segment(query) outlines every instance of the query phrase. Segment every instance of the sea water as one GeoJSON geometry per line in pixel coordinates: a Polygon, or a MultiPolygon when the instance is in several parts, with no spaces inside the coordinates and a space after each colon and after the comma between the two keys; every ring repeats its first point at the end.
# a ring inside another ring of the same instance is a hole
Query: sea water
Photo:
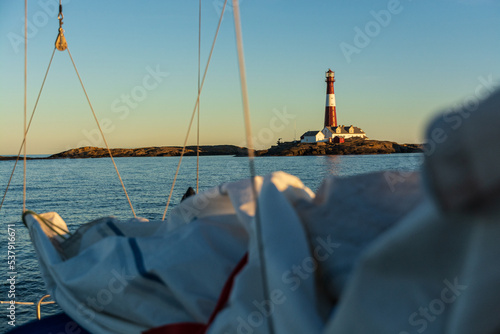
{"type": "MultiPolygon", "coordinates": [[[[133,216],[110,158],[93,159],[31,160],[27,161],[27,191],[26,208],[41,213],[56,210],[65,221],[71,231],[84,223],[103,216],[114,216],[120,219],[127,219],[133,216]]],[[[257,175],[263,175],[280,170],[299,177],[306,186],[316,191],[327,176],[334,175],[342,177],[378,171],[387,171],[387,182],[393,182],[406,172],[419,170],[423,158],[423,154],[395,154],[389,155],[331,156],[279,157],[260,157],[255,160],[257,175]]],[[[8,281],[8,224],[14,224],[15,236],[15,300],[21,302],[36,302],[47,293],[39,271],[38,262],[27,231],[21,221],[23,194],[22,167],[19,163],[3,206],[0,211],[0,277],[1,283],[0,301],[10,301],[11,285],[8,281]]],[[[137,215],[152,220],[161,219],[165,208],[179,158],[175,157],[139,157],[135,158],[114,158],[137,215]]],[[[223,156],[204,156],[200,158],[199,185],[200,192],[222,183],[248,178],[250,174],[248,158],[223,156]]],[[[196,157],[184,157],[168,211],[177,205],[188,187],[196,188],[196,157]]],[[[36,318],[36,306],[16,305],[16,327],[36,318]]],[[[14,165],[14,161],[0,161],[0,195],[2,197],[14,165]]],[[[0,334],[12,328],[8,323],[9,306],[3,303],[0,307],[0,334]]],[[[41,310],[43,316],[61,312],[57,305],[44,305],[41,310]]]]}

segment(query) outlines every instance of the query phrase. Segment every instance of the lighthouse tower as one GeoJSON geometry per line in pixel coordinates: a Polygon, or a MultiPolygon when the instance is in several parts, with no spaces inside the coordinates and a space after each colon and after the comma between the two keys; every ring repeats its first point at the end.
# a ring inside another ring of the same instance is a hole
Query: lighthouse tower
{"type": "Polygon", "coordinates": [[[337,123],[336,106],[334,90],[335,74],[330,68],[326,73],[326,80],[327,84],[325,114],[324,127],[337,127],[337,123]]]}

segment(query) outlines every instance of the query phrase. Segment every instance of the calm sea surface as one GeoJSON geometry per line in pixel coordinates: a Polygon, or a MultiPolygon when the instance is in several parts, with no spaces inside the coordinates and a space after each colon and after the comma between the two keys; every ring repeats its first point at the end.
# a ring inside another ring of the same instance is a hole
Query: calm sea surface
{"type": "MultiPolygon", "coordinates": [[[[28,161],[27,178],[27,209],[41,213],[49,211],[57,211],[73,231],[83,223],[104,216],[115,216],[121,219],[131,218],[132,214],[110,159],[67,159],[63,160],[40,160],[28,161]]],[[[265,157],[256,158],[257,173],[262,175],[281,170],[299,177],[306,186],[316,191],[325,177],[329,175],[347,176],[383,170],[417,171],[423,159],[422,154],[396,154],[391,155],[356,156],[265,157]]],[[[0,296],[0,301],[8,301],[7,264],[7,223],[15,223],[16,237],[16,301],[35,302],[47,293],[39,272],[35,253],[27,231],[21,221],[22,203],[22,164],[17,169],[5,202],[0,212],[0,276],[2,281],[0,296]]],[[[166,203],[178,161],[178,157],[146,157],[142,158],[119,158],[115,159],[135,209],[137,216],[153,219],[161,219],[166,203]]],[[[248,159],[223,156],[200,158],[200,191],[225,182],[235,181],[249,177],[248,159]]],[[[184,157],[169,210],[179,203],[182,196],[189,186],[196,187],[196,157],[184,157]]],[[[35,307],[18,305],[16,312],[16,326],[36,318],[35,307]]],[[[14,161],[0,161],[0,196],[2,196],[14,165],[14,161]]],[[[0,334],[9,330],[6,305],[0,305],[0,334]]],[[[42,316],[61,312],[57,305],[42,306],[42,316]]]]}

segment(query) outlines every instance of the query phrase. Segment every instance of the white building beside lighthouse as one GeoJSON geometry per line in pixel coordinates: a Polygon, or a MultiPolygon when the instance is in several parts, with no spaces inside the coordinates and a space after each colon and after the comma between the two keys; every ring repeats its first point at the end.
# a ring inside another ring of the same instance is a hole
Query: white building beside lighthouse
{"type": "Polygon", "coordinates": [[[323,138],[327,140],[330,138],[335,138],[336,136],[341,137],[345,139],[356,137],[360,137],[365,138],[367,137],[363,130],[358,127],[354,127],[353,125],[348,126],[340,125],[342,126],[330,127],[326,127],[321,131],[325,138],[323,138]]]}
{"type": "Polygon", "coordinates": [[[335,73],[330,68],[326,73],[326,84],[327,82],[326,101],[324,123],[324,128],[320,131],[308,131],[301,136],[301,142],[305,143],[320,142],[330,142],[335,141],[335,138],[341,142],[345,139],[358,137],[361,138],[367,138],[366,133],[359,127],[339,125],[337,123],[337,115],[335,95],[334,91],[335,73]]]}
{"type": "Polygon", "coordinates": [[[308,131],[301,136],[301,142],[306,143],[311,143],[320,142],[324,141],[325,137],[322,131],[308,131]]]}

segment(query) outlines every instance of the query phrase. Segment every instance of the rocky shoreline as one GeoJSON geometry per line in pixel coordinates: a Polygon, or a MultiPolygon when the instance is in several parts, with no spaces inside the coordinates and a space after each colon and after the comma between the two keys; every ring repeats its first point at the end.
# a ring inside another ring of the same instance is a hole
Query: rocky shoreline
{"type": "MultiPolygon", "coordinates": [[[[130,149],[111,149],[112,157],[159,157],[180,156],[182,151],[182,147],[150,147],[130,149]]],[[[93,147],[82,147],[84,148],[73,149],[56,154],[46,158],[49,159],[55,159],[68,158],[72,159],[85,158],[98,158],[109,157],[108,149],[93,147]]],[[[219,155],[235,155],[246,154],[246,148],[230,145],[217,145],[209,146],[205,145],[200,147],[200,156],[219,155]]],[[[196,146],[187,146],[185,152],[185,156],[196,156],[196,146]]]]}
{"type": "MultiPolygon", "coordinates": [[[[416,153],[423,152],[423,146],[418,144],[399,144],[395,142],[363,139],[348,139],[343,143],[311,143],[289,142],[281,143],[266,150],[256,150],[256,156],[299,156],[322,155],[353,155],[376,154],[411,153],[416,153]]],[[[183,147],[144,147],[146,148],[124,149],[110,149],[114,157],[157,157],[180,156],[183,147]]],[[[31,160],[64,159],[101,158],[109,157],[108,149],[95,147],[81,147],[83,148],[72,149],[42,158],[27,158],[31,160]]],[[[230,145],[218,145],[208,146],[200,146],[200,156],[224,155],[239,156],[247,156],[247,148],[230,145]]],[[[192,156],[196,155],[196,146],[186,146],[185,156],[192,156]]],[[[0,160],[15,160],[16,157],[9,156],[0,156],[0,160]]]]}
{"type": "MultiPolygon", "coordinates": [[[[159,157],[180,156],[182,151],[182,147],[172,146],[169,147],[166,146],[162,147],[127,148],[109,149],[114,157],[159,157]]],[[[80,148],[72,149],[48,156],[39,158],[31,157],[27,158],[31,160],[70,159],[99,158],[103,158],[110,157],[107,148],[93,147],[82,147],[80,148]]],[[[246,148],[230,145],[205,145],[200,147],[200,156],[226,155],[245,155],[247,150],[246,148]]],[[[187,146],[185,152],[185,156],[196,156],[196,146],[187,146]]],[[[17,157],[9,156],[0,156],[0,160],[15,160],[17,157]]]]}
{"type": "Polygon", "coordinates": [[[419,153],[423,152],[423,145],[419,144],[399,144],[395,142],[387,141],[370,140],[359,138],[354,138],[350,139],[346,139],[344,143],[301,143],[287,142],[276,145],[266,150],[262,150],[256,151],[256,156],[297,156],[320,155],[360,155],[383,154],[406,153],[419,153]]]}

